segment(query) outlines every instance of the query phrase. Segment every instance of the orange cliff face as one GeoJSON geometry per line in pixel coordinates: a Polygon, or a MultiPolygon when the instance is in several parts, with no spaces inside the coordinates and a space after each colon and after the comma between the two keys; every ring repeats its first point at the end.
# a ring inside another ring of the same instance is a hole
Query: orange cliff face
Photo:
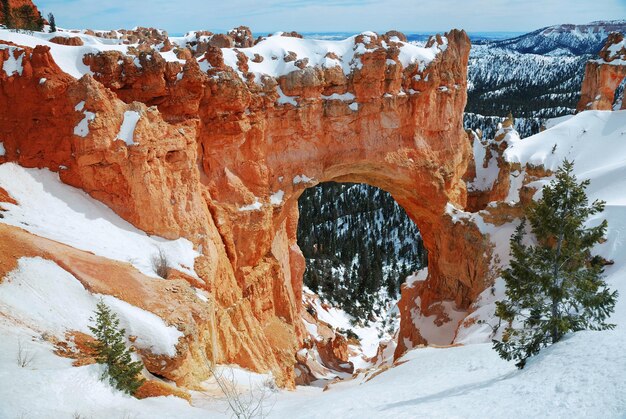
{"type": "MultiPolygon", "coordinates": [[[[202,380],[203,373],[184,380],[175,371],[194,371],[194,364],[211,359],[262,371],[271,370],[280,385],[293,386],[296,355],[305,334],[300,316],[304,259],[296,243],[298,212],[297,201],[304,189],[326,181],[367,183],[389,191],[419,227],[429,254],[429,279],[403,294],[398,356],[410,345],[426,343],[411,320],[411,309],[420,304],[424,309],[441,300],[451,300],[464,310],[486,287],[488,241],[473,224],[454,222],[445,210],[448,202],[462,209],[468,200],[463,177],[472,158],[471,146],[461,125],[466,98],[466,75],[470,44],[466,33],[454,30],[444,37],[432,38],[424,49],[403,43],[397,33],[380,36],[369,33],[342,42],[343,55],[328,50],[323,66],[301,51],[312,41],[292,37],[263,41],[249,49],[222,49],[210,44],[197,60],[194,51],[180,47],[171,52],[187,58],[185,63],[166,61],[158,51],[147,48],[129,55],[111,51],[83,57],[92,74],[78,80],[62,71],[45,45],[33,49],[14,45],[0,49],[0,61],[21,58],[22,74],[0,72],[0,134],[7,152],[0,161],[15,161],[26,167],[45,167],[58,172],[64,182],[82,189],[146,232],[169,238],[185,237],[195,243],[203,256],[196,259],[196,271],[215,300],[215,329],[212,348],[206,348],[207,359],[179,354],[186,366],[173,368],[170,378],[193,384],[202,380]],[[131,140],[120,132],[125,119],[139,118],[131,140]],[[277,68],[293,64],[294,71],[265,75],[256,70],[277,68]],[[287,54],[270,47],[288,39],[287,54]]],[[[198,349],[198,338],[188,346],[198,349]]],[[[251,45],[243,29],[240,36],[251,45]]]]}
{"type": "MultiPolygon", "coordinates": [[[[599,59],[595,60],[591,60],[587,62],[583,82],[580,100],[577,107],[578,112],[585,110],[612,110],[615,99],[615,93],[618,87],[626,76],[626,41],[623,34],[618,32],[612,32],[609,36],[605,45],[599,53],[599,59]]],[[[622,101],[621,109],[626,109],[626,101],[622,101]]]]}

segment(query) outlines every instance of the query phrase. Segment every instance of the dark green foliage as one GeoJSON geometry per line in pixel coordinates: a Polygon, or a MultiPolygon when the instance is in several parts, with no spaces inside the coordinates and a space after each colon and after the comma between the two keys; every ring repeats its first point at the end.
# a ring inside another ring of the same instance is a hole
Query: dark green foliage
{"type": "Polygon", "coordinates": [[[615,326],[606,322],[613,311],[617,296],[617,291],[610,292],[603,278],[603,268],[599,260],[591,255],[592,247],[603,240],[607,226],[606,219],[596,227],[585,227],[584,223],[592,216],[604,211],[604,201],[594,201],[590,206],[584,189],[590,184],[588,180],[578,183],[573,173],[573,163],[566,161],[556,174],[556,179],[544,188],[542,199],[529,207],[525,214],[538,244],[532,245],[524,244],[523,240],[526,234],[526,220],[522,222],[511,239],[511,265],[502,274],[507,286],[506,299],[497,303],[496,315],[508,324],[501,341],[493,340],[494,349],[506,360],[516,360],[518,368],[523,368],[528,358],[536,354],[544,347],[557,342],[570,331],[611,329],[615,326]]]}
{"type": "Polygon", "coordinates": [[[54,15],[51,13],[48,14],[48,19],[50,28],[50,32],[52,33],[57,31],[55,19],[54,15]]]}
{"type": "Polygon", "coordinates": [[[2,24],[11,29],[14,28],[14,21],[12,15],[12,10],[9,4],[8,0],[1,0],[2,10],[2,11],[4,18],[2,24]]]}
{"type": "Polygon", "coordinates": [[[5,26],[14,29],[23,29],[27,31],[42,31],[44,26],[44,20],[39,12],[38,12],[29,5],[25,5],[21,6],[16,9],[11,9],[8,4],[3,1],[3,10],[5,17],[5,26]],[[7,24],[7,16],[10,21],[7,24]]]}
{"type": "Polygon", "coordinates": [[[140,361],[132,361],[131,355],[132,350],[126,347],[125,340],[125,329],[119,329],[119,319],[101,299],[97,305],[97,309],[95,313],[95,318],[89,318],[96,325],[89,327],[97,341],[93,346],[97,354],[96,359],[98,363],[106,365],[106,369],[101,379],[108,378],[110,384],[119,390],[132,395],[146,380],[140,376],[144,364],[140,361]]]}
{"type": "Polygon", "coordinates": [[[298,243],[307,261],[303,282],[325,300],[341,308],[359,320],[366,321],[383,303],[380,291],[385,289],[388,297],[394,300],[399,294],[400,285],[411,271],[426,266],[426,253],[417,227],[388,193],[369,185],[325,183],[305,191],[299,201],[300,214],[298,232],[298,243]]]}
{"type": "Polygon", "coordinates": [[[527,54],[503,54],[491,49],[493,55],[482,57],[472,52],[468,73],[468,97],[466,112],[483,115],[504,115],[510,111],[519,118],[550,118],[569,114],[575,109],[580,98],[580,86],[582,82],[587,60],[595,58],[595,54],[585,54],[566,60],[534,60],[527,54]]]}
{"type": "Polygon", "coordinates": [[[351,329],[339,329],[338,331],[339,333],[344,335],[347,339],[351,339],[359,341],[360,339],[358,335],[351,329]]]}

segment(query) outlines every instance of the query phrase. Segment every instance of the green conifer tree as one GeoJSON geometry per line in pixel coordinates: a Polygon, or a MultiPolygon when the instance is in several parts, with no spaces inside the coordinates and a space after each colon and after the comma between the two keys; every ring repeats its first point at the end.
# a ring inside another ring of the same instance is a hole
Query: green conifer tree
{"type": "Polygon", "coordinates": [[[603,278],[603,265],[590,255],[592,247],[603,240],[607,226],[606,220],[594,227],[586,227],[585,222],[593,215],[603,211],[605,202],[595,201],[589,206],[585,190],[589,184],[589,180],[578,183],[573,171],[573,163],[566,160],[556,173],[556,179],[543,189],[543,198],[528,208],[526,215],[536,240],[534,245],[524,244],[526,221],[522,222],[511,239],[511,265],[502,275],[506,283],[506,300],[497,303],[496,315],[508,323],[501,341],[493,340],[493,348],[506,360],[516,360],[519,368],[523,368],[528,358],[536,354],[544,347],[557,342],[570,331],[611,329],[615,326],[606,322],[613,311],[617,296],[617,291],[610,292],[603,278]]]}
{"type": "Polygon", "coordinates": [[[2,10],[4,17],[3,22],[2,22],[7,28],[12,29],[15,27],[12,15],[12,10],[9,4],[8,0],[1,0],[2,10]]]}
{"type": "Polygon", "coordinates": [[[50,28],[50,33],[53,33],[57,31],[55,19],[54,15],[51,13],[49,13],[48,16],[48,20],[50,28]]]}
{"type": "Polygon", "coordinates": [[[133,394],[146,380],[139,376],[143,368],[143,363],[140,361],[133,361],[131,356],[132,350],[126,347],[125,340],[125,329],[119,329],[119,320],[102,299],[98,302],[95,314],[95,318],[89,318],[96,325],[89,327],[97,341],[93,346],[97,354],[96,361],[101,364],[105,364],[106,368],[101,378],[103,380],[108,377],[110,384],[120,390],[129,394],[133,394]]]}

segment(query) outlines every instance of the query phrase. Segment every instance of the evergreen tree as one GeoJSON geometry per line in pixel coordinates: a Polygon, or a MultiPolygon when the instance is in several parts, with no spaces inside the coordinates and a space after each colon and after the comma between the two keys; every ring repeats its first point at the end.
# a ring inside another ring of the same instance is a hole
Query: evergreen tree
{"type": "Polygon", "coordinates": [[[12,11],[9,4],[8,0],[1,0],[2,10],[4,18],[3,22],[2,22],[5,26],[6,27],[10,29],[14,28],[14,23],[12,15],[12,11]]]}
{"type": "Polygon", "coordinates": [[[524,244],[526,221],[522,222],[511,239],[511,266],[502,275],[507,285],[506,300],[497,303],[496,315],[508,323],[501,341],[493,340],[494,349],[506,360],[516,360],[518,368],[523,368],[528,358],[536,354],[544,347],[557,342],[569,331],[612,329],[614,325],[605,323],[614,308],[618,292],[610,292],[603,278],[603,268],[599,260],[591,255],[592,247],[603,240],[607,226],[606,220],[596,227],[585,227],[585,222],[591,216],[603,211],[605,202],[595,201],[589,206],[585,190],[589,184],[589,180],[578,183],[573,171],[573,163],[566,161],[556,173],[556,179],[544,188],[542,199],[530,206],[525,213],[537,242],[534,246],[524,244]]]}
{"type": "Polygon", "coordinates": [[[109,383],[117,389],[132,395],[146,380],[139,376],[144,366],[141,361],[132,361],[131,355],[132,350],[126,347],[125,340],[125,329],[119,329],[119,319],[101,299],[98,303],[94,318],[89,319],[96,324],[89,327],[97,340],[93,347],[97,355],[95,360],[101,364],[105,364],[106,368],[101,379],[109,378],[109,383]]]}
{"type": "Polygon", "coordinates": [[[31,6],[26,4],[20,7],[15,11],[21,22],[21,27],[26,30],[31,31],[42,31],[44,26],[44,21],[40,13],[36,15],[34,10],[31,6]]]}
{"type": "Polygon", "coordinates": [[[50,32],[52,33],[57,31],[54,14],[50,13],[48,15],[48,19],[50,28],[50,32]]]}

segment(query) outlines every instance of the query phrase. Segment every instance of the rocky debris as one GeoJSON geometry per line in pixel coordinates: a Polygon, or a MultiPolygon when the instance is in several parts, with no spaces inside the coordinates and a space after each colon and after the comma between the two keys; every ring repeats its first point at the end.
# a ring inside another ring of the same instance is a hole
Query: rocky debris
{"type": "Polygon", "coordinates": [[[288,62],[294,61],[297,59],[297,55],[295,52],[291,51],[287,51],[283,58],[283,61],[288,62]]]}
{"type": "Polygon", "coordinates": [[[221,34],[216,34],[211,36],[208,42],[208,45],[219,48],[231,48],[235,46],[233,38],[227,35],[221,34]]]}
{"type": "Polygon", "coordinates": [[[254,46],[254,38],[251,31],[249,27],[245,26],[241,26],[232,29],[226,34],[233,39],[234,45],[237,48],[248,48],[254,46]]]}

